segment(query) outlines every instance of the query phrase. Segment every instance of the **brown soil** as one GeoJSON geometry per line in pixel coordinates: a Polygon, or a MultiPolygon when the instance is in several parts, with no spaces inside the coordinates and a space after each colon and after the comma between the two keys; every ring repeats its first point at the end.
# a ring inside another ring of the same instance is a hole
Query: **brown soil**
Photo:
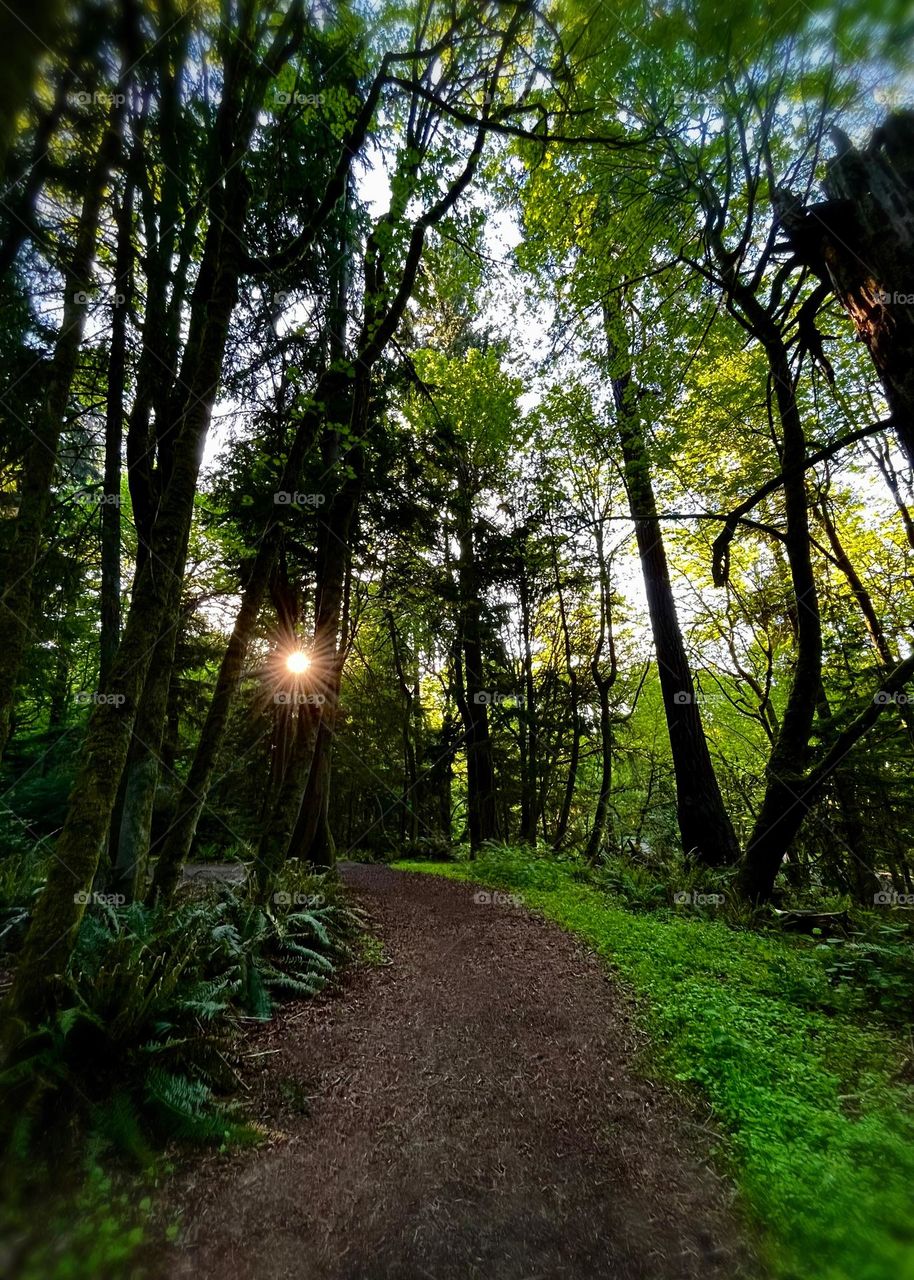
{"type": "Polygon", "coordinates": [[[291,1007],[250,1042],[246,1080],[255,1109],[277,1135],[267,1147],[197,1164],[171,1181],[169,1209],[181,1211],[181,1244],[159,1255],[152,1270],[157,1277],[224,1277],[228,1280],[527,1280],[734,1277],[752,1274],[727,1185],[710,1167],[711,1135],[686,1103],[639,1076],[634,1061],[641,1047],[626,1000],[598,960],[569,936],[513,905],[476,903],[473,888],[434,877],[350,864],[342,869],[384,942],[389,964],[354,970],[341,996],[291,1007]]]}

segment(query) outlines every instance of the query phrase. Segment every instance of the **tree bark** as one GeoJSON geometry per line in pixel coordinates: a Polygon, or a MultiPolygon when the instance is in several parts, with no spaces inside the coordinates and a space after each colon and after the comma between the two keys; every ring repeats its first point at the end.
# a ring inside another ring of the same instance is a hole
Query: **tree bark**
{"type": "Polygon", "coordinates": [[[418,781],[416,741],[414,742],[416,686],[407,676],[399,635],[393,613],[387,609],[386,615],[398,688],[403,702],[401,717],[401,736],[403,752],[403,786],[400,831],[402,840],[412,843],[418,838],[419,829],[418,800],[416,793],[418,781]]]}
{"type": "Polygon", "coordinates": [[[676,781],[678,824],[685,854],[696,861],[714,866],[735,864],[739,855],[738,843],[723,802],[706,739],[676,609],[653,488],[650,464],[630,369],[621,357],[618,318],[605,306],[604,317],[610,363],[618,371],[611,377],[618,434],[622,452],[626,489],[638,545],[676,781]]]}
{"type": "Polygon", "coordinates": [[[483,658],[481,634],[481,603],[478,592],[476,559],[470,500],[465,493],[459,493],[454,502],[455,524],[459,550],[458,570],[459,630],[465,690],[462,708],[465,724],[468,793],[467,797],[468,817],[471,850],[475,853],[485,841],[499,839],[499,830],[495,773],[488,719],[488,701],[492,693],[483,686],[483,658]]]}
{"type": "Polygon", "coordinates": [[[258,848],[256,875],[259,900],[264,904],[269,898],[277,877],[285,862],[290,839],[313,763],[321,715],[320,710],[303,704],[298,709],[290,757],[275,801],[272,807],[258,848]]]}
{"type": "Polygon", "coordinates": [[[120,151],[123,105],[118,102],[112,107],[110,119],[87,180],[87,190],[80,213],[73,255],[65,270],[63,316],[49,370],[46,390],[31,427],[34,439],[25,456],[20,500],[12,542],[4,568],[3,594],[0,603],[0,757],[10,735],[18,675],[31,632],[34,576],[51,502],[51,492],[60,441],[83,334],[101,211],[108,177],[120,151]]]}
{"type": "Polygon", "coordinates": [[[539,748],[535,686],[533,678],[532,631],[530,588],[526,559],[522,549],[518,571],[519,598],[522,636],[523,706],[518,709],[523,733],[524,763],[522,778],[520,840],[531,845],[536,845],[540,795],[539,791],[540,775],[539,748]]]}
{"type": "MultiPolygon", "coordinates": [[[[124,791],[117,832],[113,831],[114,865],[111,892],[122,893],[129,903],[143,892],[151,840],[153,812],[160,775],[161,756],[179,621],[172,621],[170,607],[167,621],[157,641],[139,706],[124,774],[124,791]]],[[[180,599],[173,604],[174,613],[179,613],[180,599]]]]}
{"type": "MultiPolygon", "coordinates": [[[[200,461],[219,381],[230,320],[237,299],[239,239],[246,205],[246,192],[239,167],[230,172],[228,191],[216,190],[212,196],[214,206],[193,297],[191,318],[180,383],[187,391],[174,427],[174,461],[152,536],[151,552],[139,570],[124,630],[104,697],[93,709],[71,796],[69,810],[50,865],[46,886],[36,906],[6,1010],[15,1018],[37,1018],[54,1006],[84,911],[109,826],[155,644],[166,618],[176,579],[183,577],[200,461]]],[[[229,110],[228,96],[221,106],[229,110]]]]}
{"type": "Polygon", "coordinates": [[[552,842],[553,848],[557,850],[561,848],[567,834],[579,768],[581,732],[579,684],[577,671],[572,661],[571,638],[557,555],[553,538],[553,563],[566,668],[569,681],[569,698],[572,722],[571,729],[571,750],[560,812],[552,842]]]}
{"type": "MultiPolygon", "coordinates": [[[[189,857],[200,816],[206,803],[231,710],[241,679],[250,642],[254,634],[278,552],[285,506],[277,505],[261,539],[242,594],[241,605],[221,664],[191,767],[179,793],[175,818],[156,864],[152,889],[153,897],[170,898],[175,888],[182,863],[189,857]]],[[[278,488],[290,492],[297,489],[302,468],[316,441],[329,404],[337,400],[342,380],[337,372],[327,372],[321,379],[297,429],[278,488]]]]}
{"type": "Polygon", "coordinates": [[[778,192],[779,220],[799,260],[831,288],[853,324],[857,336],[867,347],[884,389],[897,437],[910,465],[914,467],[914,297],[911,286],[914,271],[914,111],[892,113],[874,133],[869,145],[860,151],[835,129],[839,153],[830,163],[824,185],[827,201],[806,207],[787,190],[778,192]]]}
{"type": "Polygon", "coordinates": [[[591,663],[591,672],[598,695],[600,711],[600,762],[601,772],[597,803],[585,855],[590,863],[595,863],[606,840],[609,824],[609,809],[612,792],[613,760],[613,720],[610,703],[610,694],[618,675],[618,664],[612,616],[612,589],[605,550],[603,521],[598,521],[595,526],[596,545],[599,570],[600,604],[600,632],[591,663]],[[602,662],[604,646],[609,650],[609,671],[604,673],[602,662]]]}
{"type": "MultiPolygon", "coordinates": [[[[304,796],[299,793],[300,810],[289,846],[288,855],[300,857],[320,867],[332,867],[335,859],[335,847],[329,821],[329,803],[333,738],[338,708],[342,669],[345,650],[340,630],[345,584],[351,561],[351,541],[363,481],[364,449],[359,442],[345,458],[350,473],[330,505],[319,555],[318,597],[313,651],[317,691],[324,696],[313,759],[304,796]]],[[[367,421],[370,376],[364,369],[356,379],[352,419],[354,439],[361,441],[367,421]]]]}
{"type": "Polygon", "coordinates": [[[793,789],[783,796],[784,810],[781,818],[775,854],[767,863],[759,857],[748,859],[743,868],[741,886],[746,895],[757,900],[769,899],[783,858],[783,852],[791,843],[819,796],[825,784],[856,744],[876,722],[887,706],[895,704],[895,697],[914,676],[914,654],[896,666],[883,681],[880,688],[865,708],[838,736],[819,762],[801,779],[797,780],[793,789]]]}
{"type": "Polygon", "coordinates": [[[125,393],[128,299],[133,263],[133,183],[128,175],[123,196],[116,214],[118,236],[114,274],[115,296],[107,376],[104,477],[101,522],[101,573],[99,685],[103,687],[109,678],[119,638],[121,617],[121,583],[120,568],[121,546],[121,519],[120,496],[125,393]]]}
{"type": "Polygon", "coordinates": [[[746,849],[741,878],[742,890],[753,900],[769,898],[782,860],[800,825],[792,820],[797,811],[797,788],[802,787],[821,679],[822,635],[817,590],[812,562],[805,472],[806,444],[786,349],[778,335],[769,332],[764,339],[782,431],[782,464],[786,525],[785,548],[790,569],[796,612],[797,652],[790,691],[766,770],[766,791],[746,849]]]}

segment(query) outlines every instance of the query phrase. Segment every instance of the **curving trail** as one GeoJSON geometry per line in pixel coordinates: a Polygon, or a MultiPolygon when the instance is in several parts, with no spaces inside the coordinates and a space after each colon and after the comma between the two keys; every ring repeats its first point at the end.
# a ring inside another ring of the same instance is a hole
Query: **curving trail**
{"type": "Polygon", "coordinates": [[[205,1162],[173,1181],[170,1207],[183,1209],[181,1244],[154,1260],[155,1276],[236,1280],[528,1280],[657,1280],[754,1275],[731,1204],[729,1188],[709,1167],[710,1136],[680,1100],[639,1078],[634,1063],[639,1047],[625,999],[597,959],[564,933],[513,905],[476,903],[472,886],[382,867],[348,864],[341,868],[384,941],[390,964],[356,972],[342,996],[294,1007],[253,1038],[247,1083],[276,1139],[263,1149],[205,1162]]]}

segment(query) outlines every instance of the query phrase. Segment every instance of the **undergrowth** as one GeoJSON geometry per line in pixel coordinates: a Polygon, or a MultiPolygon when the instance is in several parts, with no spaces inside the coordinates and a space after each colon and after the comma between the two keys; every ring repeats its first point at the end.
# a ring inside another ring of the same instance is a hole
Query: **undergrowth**
{"type": "Polygon", "coordinates": [[[142,1230],[127,1220],[130,1196],[117,1197],[106,1180],[113,1168],[125,1167],[127,1180],[155,1178],[164,1153],[173,1142],[225,1146],[258,1142],[261,1134],[231,1095],[238,1081],[233,1043],[243,1019],[269,1019],[276,999],[310,997],[324,989],[348,958],[358,953],[362,924],[335,879],[315,876],[293,862],[288,865],[267,905],[237,887],[191,889],[175,905],[90,906],[83,920],[66,979],[67,998],[52,1019],[29,1031],[0,1072],[1,1134],[6,1156],[0,1195],[0,1236],[15,1243],[18,1276],[130,1275],[128,1260],[142,1243],[142,1230]],[[52,1248],[45,1221],[60,1169],[68,1170],[52,1234],[64,1243],[52,1248]],[[85,1170],[80,1163],[86,1152],[92,1153],[85,1170]]]}
{"type": "Polygon", "coordinates": [[[675,1083],[700,1090],[721,1124],[728,1159],[752,1216],[762,1228],[764,1259],[782,1280],[911,1280],[914,1275],[914,1090],[911,1085],[910,1001],[905,996],[910,973],[910,937],[900,940],[893,926],[860,920],[860,934],[849,941],[796,938],[712,918],[707,903],[672,905],[669,890],[653,911],[618,892],[618,871],[593,872],[583,864],[496,846],[472,863],[397,863],[401,869],[433,873],[519,893],[531,907],[583,938],[630,986],[653,1045],[653,1069],[675,1083]],[[907,1021],[907,1039],[897,1024],[907,1021]]]}

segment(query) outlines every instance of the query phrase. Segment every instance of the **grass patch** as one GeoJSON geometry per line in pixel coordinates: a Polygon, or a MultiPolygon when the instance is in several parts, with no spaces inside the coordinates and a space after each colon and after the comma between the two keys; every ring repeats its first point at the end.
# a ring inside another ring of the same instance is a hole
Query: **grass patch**
{"type": "Polygon", "coordinates": [[[584,878],[580,865],[498,847],[472,863],[397,862],[398,869],[431,873],[519,893],[530,907],[579,936],[618,971],[637,997],[641,1019],[652,1040],[658,1074],[701,1091],[728,1136],[728,1157],[749,1209],[764,1231],[763,1260],[782,1280],[914,1280],[914,1090],[903,1080],[911,1065],[910,1043],[880,1018],[853,1013],[830,980],[825,947],[773,933],[735,929],[721,922],[672,912],[636,913],[584,878]]]}

